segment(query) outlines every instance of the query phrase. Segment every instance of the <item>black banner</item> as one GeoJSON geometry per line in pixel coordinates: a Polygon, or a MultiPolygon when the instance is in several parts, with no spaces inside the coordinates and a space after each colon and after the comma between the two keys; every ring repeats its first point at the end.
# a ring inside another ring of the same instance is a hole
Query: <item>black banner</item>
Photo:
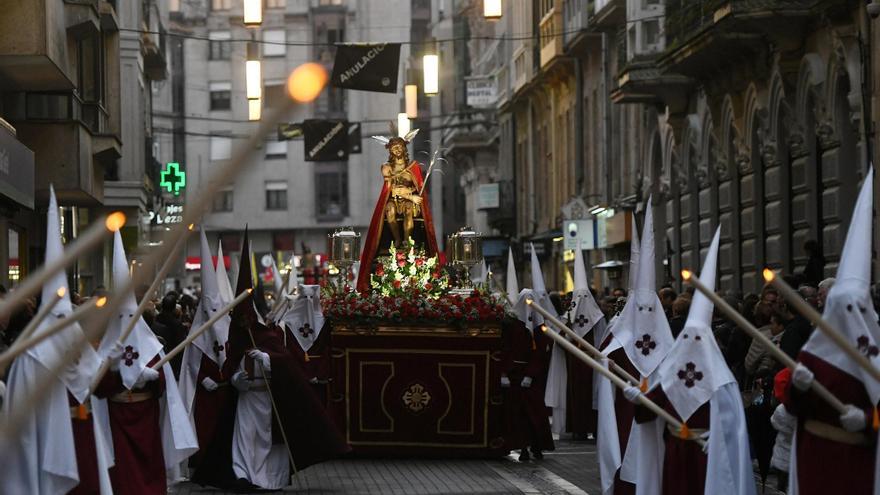
{"type": "Polygon", "coordinates": [[[349,153],[348,122],[343,120],[329,120],[309,119],[302,122],[304,142],[305,161],[335,161],[346,160],[349,153]]]}
{"type": "Polygon", "coordinates": [[[361,154],[361,144],[362,140],[361,129],[361,123],[348,123],[348,150],[349,154],[361,154]]]}
{"type": "Polygon", "coordinates": [[[386,44],[340,44],[336,46],[336,54],[330,84],[335,87],[359,90],[392,93],[397,93],[400,51],[400,43],[388,43],[386,44]]]}

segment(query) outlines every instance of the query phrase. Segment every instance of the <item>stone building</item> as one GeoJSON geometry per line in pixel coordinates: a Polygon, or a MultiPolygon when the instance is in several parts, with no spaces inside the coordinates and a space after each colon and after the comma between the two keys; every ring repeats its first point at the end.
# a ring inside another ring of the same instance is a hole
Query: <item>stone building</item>
{"type": "MultiPolygon", "coordinates": [[[[242,21],[242,2],[230,0],[184,0],[175,16],[175,29],[183,35],[185,112],[186,164],[191,192],[208,178],[214,165],[230,158],[233,148],[257,126],[248,120],[248,102],[245,95],[245,64],[248,40],[256,40],[262,66],[263,115],[287,98],[286,79],[293,69],[306,61],[317,61],[332,70],[335,42],[370,40],[374,42],[408,40],[411,35],[411,0],[354,3],[337,0],[272,0],[264,3],[263,22],[259,28],[246,28],[242,21]]],[[[365,233],[382,183],[379,167],[387,158],[387,150],[379,143],[368,138],[372,134],[388,134],[389,123],[396,118],[400,104],[399,95],[326,88],[314,103],[297,105],[286,118],[291,124],[312,118],[341,118],[362,123],[361,151],[337,162],[304,162],[303,139],[279,141],[271,135],[252,164],[218,195],[211,210],[203,219],[214,250],[220,237],[226,255],[238,256],[241,234],[247,224],[258,263],[270,257],[283,267],[293,253],[323,255],[315,261],[327,260],[327,234],[343,224],[365,233]]],[[[191,243],[188,255],[191,259],[198,256],[198,245],[191,243]]],[[[409,45],[402,46],[401,61],[409,58],[409,45]]]]}
{"type": "MultiPolygon", "coordinates": [[[[0,269],[0,283],[13,285],[41,263],[44,243],[44,221],[50,182],[55,188],[62,211],[63,234],[68,241],[106,210],[123,208],[129,220],[124,231],[128,247],[134,250],[145,237],[141,220],[150,206],[151,170],[145,158],[151,121],[149,108],[153,82],[165,78],[164,25],[167,21],[167,3],[163,0],[148,0],[125,2],[98,0],[67,2],[43,0],[23,2],[5,2],[0,20],[0,133],[7,133],[0,140],[0,178],[0,269]],[[10,141],[19,143],[9,148],[10,141]]],[[[100,284],[108,284],[109,272],[104,260],[110,248],[110,244],[81,260],[70,271],[72,289],[87,293],[100,284]]]]}
{"type": "Polygon", "coordinates": [[[865,135],[872,139],[878,111],[877,21],[868,16],[863,2],[810,0],[778,2],[650,0],[541,0],[534,2],[506,2],[503,19],[489,22],[471,14],[471,31],[509,37],[497,44],[494,67],[476,73],[495,77],[498,98],[489,122],[499,127],[481,146],[497,146],[497,164],[487,158],[476,166],[486,181],[511,184],[513,211],[487,212],[487,225],[513,237],[516,244],[539,243],[548,286],[568,290],[565,266],[571,255],[560,244],[564,206],[575,197],[590,210],[597,234],[588,258],[594,268],[592,282],[600,289],[626,285],[630,222],[641,220],[649,196],[655,219],[658,281],[680,286],[679,269],[698,267],[716,226],[721,225],[720,288],[740,292],[757,291],[761,286],[760,271],[765,265],[796,274],[807,264],[806,241],[816,241],[825,259],[825,276],[834,274],[858,186],[869,164],[865,135]]]}

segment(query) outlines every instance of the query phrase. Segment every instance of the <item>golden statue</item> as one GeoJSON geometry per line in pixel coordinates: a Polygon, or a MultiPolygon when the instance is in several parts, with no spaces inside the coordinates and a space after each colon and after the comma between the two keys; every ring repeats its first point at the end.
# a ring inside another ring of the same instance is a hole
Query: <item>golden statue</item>
{"type": "Polygon", "coordinates": [[[438,250],[420,164],[409,157],[407,146],[418,130],[414,130],[403,137],[373,137],[383,143],[389,152],[388,160],[380,168],[384,182],[370,225],[361,259],[358,284],[358,290],[367,290],[373,261],[377,255],[385,255],[392,242],[397,246],[402,246],[409,238],[413,239],[417,246],[423,246],[429,256],[437,255],[438,250]]]}

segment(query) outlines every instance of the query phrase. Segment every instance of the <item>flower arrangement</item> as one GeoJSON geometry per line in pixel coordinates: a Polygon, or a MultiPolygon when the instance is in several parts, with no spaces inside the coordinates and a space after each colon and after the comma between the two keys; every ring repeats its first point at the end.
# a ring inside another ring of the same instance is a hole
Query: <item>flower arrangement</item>
{"type": "Polygon", "coordinates": [[[427,257],[423,248],[416,249],[414,241],[409,237],[403,249],[399,250],[392,244],[389,249],[389,256],[381,258],[376,270],[371,276],[370,284],[373,291],[387,297],[401,297],[409,295],[416,291],[424,298],[437,298],[448,290],[449,282],[448,275],[441,269],[437,256],[427,257]]]}
{"type": "Polygon", "coordinates": [[[426,297],[424,292],[414,288],[406,293],[388,295],[375,291],[364,295],[351,290],[329,295],[323,302],[324,315],[328,318],[353,323],[369,323],[379,321],[422,323],[426,321],[434,321],[454,324],[501,320],[505,315],[504,307],[497,302],[490,293],[480,290],[475,290],[469,295],[446,294],[438,297],[426,297]]]}

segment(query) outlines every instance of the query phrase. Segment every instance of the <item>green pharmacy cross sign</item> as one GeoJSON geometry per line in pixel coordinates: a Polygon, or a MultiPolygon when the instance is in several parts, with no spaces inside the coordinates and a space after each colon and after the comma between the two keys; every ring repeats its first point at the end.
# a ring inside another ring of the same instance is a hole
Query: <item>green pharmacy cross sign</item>
{"type": "Polygon", "coordinates": [[[179,164],[174,162],[166,164],[165,168],[160,172],[160,188],[165,188],[169,193],[173,193],[175,196],[179,196],[180,192],[186,185],[186,172],[180,170],[179,164]]]}

